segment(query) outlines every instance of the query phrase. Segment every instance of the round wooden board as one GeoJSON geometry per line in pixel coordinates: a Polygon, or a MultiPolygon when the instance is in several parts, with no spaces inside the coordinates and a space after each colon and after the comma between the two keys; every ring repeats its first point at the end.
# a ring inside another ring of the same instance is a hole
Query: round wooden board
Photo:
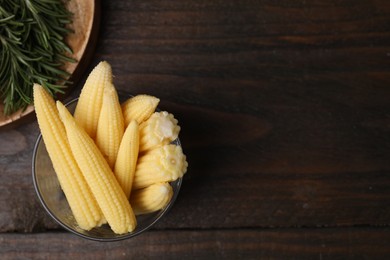
{"type": "MultiPolygon", "coordinates": [[[[97,38],[100,19],[100,0],[73,0],[67,2],[68,9],[73,13],[73,22],[70,26],[74,32],[67,36],[66,41],[73,51],[72,57],[78,61],[74,63],[66,63],[64,67],[71,75],[70,80],[75,83],[80,79],[90,60],[94,51],[97,38]]],[[[31,114],[34,110],[33,105],[29,105],[24,111],[20,110],[6,117],[3,112],[4,106],[1,102],[0,107],[0,127],[12,124],[31,114]]],[[[70,90],[75,84],[67,86],[66,90],[68,94],[70,90]]]]}

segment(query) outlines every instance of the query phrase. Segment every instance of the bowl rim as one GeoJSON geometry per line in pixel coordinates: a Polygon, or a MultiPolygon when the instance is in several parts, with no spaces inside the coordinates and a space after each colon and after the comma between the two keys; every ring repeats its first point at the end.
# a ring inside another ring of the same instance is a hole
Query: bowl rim
{"type": "MultiPolygon", "coordinates": [[[[85,234],[81,233],[65,224],[54,214],[45,201],[41,192],[38,182],[36,172],[36,161],[37,153],[38,149],[41,144],[45,145],[40,131],[39,134],[34,145],[32,157],[32,177],[34,189],[41,204],[50,217],[55,220],[58,224],[66,230],[78,236],[89,240],[103,242],[112,242],[124,240],[141,234],[153,227],[163,216],[165,216],[172,207],[177,198],[181,188],[183,177],[178,178],[175,182],[176,193],[175,191],[170,201],[166,207],[159,211],[155,219],[144,228],[142,229],[113,237],[108,238],[104,238],[93,236],[89,236],[85,234]]],[[[67,107],[78,101],[78,98],[74,98],[65,104],[66,108],[67,107]]],[[[181,146],[179,138],[178,138],[172,142],[176,143],[174,144],[181,146]]]]}

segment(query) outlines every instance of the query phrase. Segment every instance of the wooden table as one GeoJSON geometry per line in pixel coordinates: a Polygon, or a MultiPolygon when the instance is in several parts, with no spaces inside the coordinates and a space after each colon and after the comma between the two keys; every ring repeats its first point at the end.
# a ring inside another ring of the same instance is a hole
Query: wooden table
{"type": "MultiPolygon", "coordinates": [[[[386,258],[390,255],[390,2],[386,0],[291,1],[287,0],[178,0],[172,1],[102,0],[102,12],[99,38],[95,52],[86,73],[102,60],[110,61],[115,75],[115,85],[119,90],[134,94],[146,93],[161,97],[161,107],[175,114],[182,128],[180,137],[190,165],[177,202],[167,216],[151,230],[135,238],[121,242],[103,243],[88,241],[66,232],[48,216],[40,204],[34,191],[31,174],[32,151],[39,132],[35,118],[23,124],[0,132],[0,259],[127,259],[131,257],[173,259],[238,259],[271,258],[308,259],[386,258]]],[[[70,98],[78,96],[81,84],[71,94],[70,98]]]]}

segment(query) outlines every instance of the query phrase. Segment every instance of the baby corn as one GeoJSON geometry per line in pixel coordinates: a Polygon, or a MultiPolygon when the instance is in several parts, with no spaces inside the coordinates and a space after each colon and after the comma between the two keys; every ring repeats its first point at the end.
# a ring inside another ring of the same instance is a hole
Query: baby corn
{"type": "Polygon", "coordinates": [[[36,115],[45,145],[62,189],[77,223],[83,230],[90,230],[96,226],[100,226],[104,221],[104,217],[94,197],[81,172],[71,151],[66,135],[65,128],[61,121],[53,97],[41,86],[35,83],[33,88],[34,94],[34,103],[36,115]]]}
{"type": "Polygon", "coordinates": [[[77,122],[83,127],[90,137],[94,139],[96,134],[99,117],[102,104],[103,100],[103,92],[104,88],[107,84],[112,83],[112,70],[110,64],[104,61],[102,61],[95,67],[89,75],[83,87],[75,110],[74,117],[77,122]]]}
{"type": "Polygon", "coordinates": [[[67,135],[72,152],[80,168],[108,223],[113,231],[118,234],[121,234],[133,231],[136,226],[136,221],[135,216],[130,204],[105,159],[98,149],[94,142],[83,129],[75,121],[67,109],[63,106],[61,102],[57,101],[57,107],[59,111],[60,117],[65,126],[67,135]]]}
{"type": "Polygon", "coordinates": [[[162,209],[167,206],[171,199],[173,195],[173,190],[170,184],[165,182],[166,183],[157,183],[149,186],[145,188],[134,191],[131,195],[130,201],[134,211],[136,215],[146,214],[154,212],[162,209]]]}
{"type": "Polygon", "coordinates": [[[152,149],[158,146],[168,144],[177,138],[180,131],[180,126],[178,126],[178,121],[174,118],[173,114],[164,111],[162,112],[156,112],[151,115],[148,120],[147,120],[140,125],[140,152],[152,149]]]}
{"type": "Polygon", "coordinates": [[[154,96],[146,95],[137,95],[129,99],[122,104],[122,108],[126,127],[129,124],[131,120],[136,120],[139,124],[148,119],[156,109],[158,104],[160,100],[154,96]]]}
{"type": "Polygon", "coordinates": [[[120,104],[116,90],[112,83],[110,83],[105,86],[104,90],[103,99],[101,110],[99,118],[95,141],[98,147],[107,161],[112,170],[114,168],[115,162],[124,131],[124,121],[120,104]]]}
{"type": "Polygon", "coordinates": [[[149,151],[138,158],[137,165],[134,177],[133,186],[134,190],[146,187],[153,184],[160,182],[168,182],[173,181],[183,176],[187,169],[188,164],[186,160],[186,156],[182,153],[182,148],[173,144],[168,144],[154,149],[149,151]]]}
{"type": "Polygon", "coordinates": [[[134,177],[134,173],[138,157],[139,147],[139,129],[137,121],[132,120],[128,126],[123,136],[122,140],[120,144],[119,150],[115,164],[114,172],[115,176],[122,188],[125,194],[129,199],[131,190],[134,177]]]}

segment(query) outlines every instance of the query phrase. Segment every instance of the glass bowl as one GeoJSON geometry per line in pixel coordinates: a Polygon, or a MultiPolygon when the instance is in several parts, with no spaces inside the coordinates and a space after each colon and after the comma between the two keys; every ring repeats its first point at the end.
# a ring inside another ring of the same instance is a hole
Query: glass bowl
{"type": "MultiPolygon", "coordinates": [[[[137,228],[132,232],[119,235],[114,233],[107,224],[101,226],[88,231],[81,229],[77,224],[62,190],[59,184],[56,174],[54,170],[41,135],[37,138],[33,153],[32,166],[32,174],[34,187],[40,201],[44,208],[53,219],[65,229],[81,237],[92,240],[99,241],[117,241],[130,238],[140,234],[151,228],[154,225],[167,213],[174,203],[178,195],[182,182],[182,178],[170,183],[173,189],[173,195],[171,200],[165,208],[159,211],[153,213],[137,216],[137,228]]],[[[66,104],[70,112],[74,111],[78,99],[75,99],[66,104]]],[[[172,143],[180,145],[179,138],[172,143]]]]}

